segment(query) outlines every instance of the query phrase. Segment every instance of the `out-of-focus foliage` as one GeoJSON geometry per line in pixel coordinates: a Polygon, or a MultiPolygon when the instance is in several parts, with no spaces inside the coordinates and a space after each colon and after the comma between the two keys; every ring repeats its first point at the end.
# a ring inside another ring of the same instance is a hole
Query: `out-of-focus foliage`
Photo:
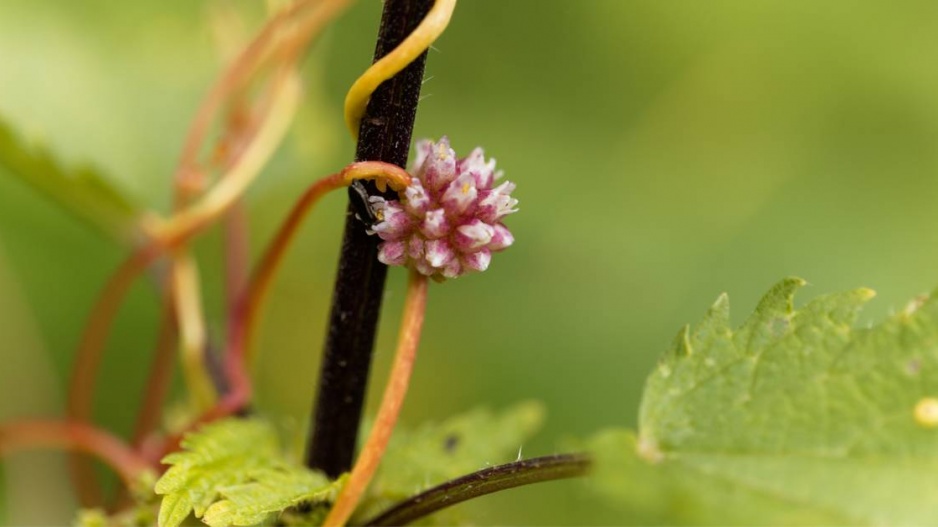
{"type": "MultiPolygon", "coordinates": [[[[523,447],[526,454],[551,453],[558,438],[636,421],[641,386],[675,327],[694,318],[721,291],[744,304],[754,302],[769,283],[792,273],[810,278],[815,294],[867,285],[880,293],[860,321],[877,319],[937,283],[938,237],[938,72],[933,63],[938,41],[938,6],[932,2],[885,3],[760,1],[740,2],[475,0],[460,2],[452,25],[430,54],[416,136],[449,136],[458,150],[482,144],[517,185],[522,211],[508,220],[518,243],[486,273],[432,288],[427,326],[404,421],[439,420],[464,408],[534,398],[544,401],[552,417],[543,434],[523,447]]],[[[144,206],[166,211],[171,174],[188,120],[222,64],[210,22],[220,9],[233,9],[248,35],[261,21],[263,2],[169,0],[163,2],[57,1],[0,3],[0,113],[25,140],[47,144],[68,167],[89,161],[144,206]]],[[[41,358],[26,364],[18,347],[5,339],[0,356],[37,378],[63,385],[88,307],[123,253],[0,166],[0,242],[23,306],[7,319],[36,327],[41,358]]],[[[305,184],[351,161],[353,148],[340,119],[343,92],[371,58],[380,3],[362,1],[329,31],[306,63],[307,98],[291,137],[247,198],[255,255],[305,184]]],[[[275,286],[259,338],[258,407],[299,432],[306,428],[341,229],[343,200],[334,196],[310,219],[275,286]]],[[[141,285],[131,297],[109,342],[95,420],[121,434],[130,431],[160,311],[152,291],[141,285]]],[[[622,512],[582,506],[585,498],[566,484],[552,484],[494,496],[470,505],[479,523],[621,523],[622,512]]],[[[198,246],[213,337],[224,333],[218,237],[211,233],[198,246]]],[[[381,379],[393,345],[403,278],[393,273],[374,372],[381,379]]],[[[46,489],[67,479],[19,473],[6,484],[46,489]]],[[[0,402],[0,419],[21,414],[24,396],[0,402]]],[[[38,501],[8,522],[25,523],[48,506],[38,501]]],[[[15,294],[3,281],[2,298],[15,294]]]]}
{"type": "Polygon", "coordinates": [[[816,298],[797,311],[792,309],[793,295],[804,282],[790,278],[772,288],[743,326],[733,330],[729,323],[729,302],[722,295],[699,324],[681,332],[648,381],[642,401],[637,439],[630,433],[606,433],[593,441],[597,455],[594,486],[621,506],[624,513],[641,510],[648,522],[695,525],[708,524],[845,525],[932,524],[938,511],[934,473],[938,456],[938,420],[933,413],[938,357],[934,351],[938,338],[938,304],[933,297],[914,301],[908,308],[872,328],[852,328],[859,310],[873,295],[867,288],[816,298]]]}
{"type": "Polygon", "coordinates": [[[20,179],[59,203],[66,210],[120,241],[128,241],[137,231],[141,217],[140,209],[132,203],[103,176],[88,168],[68,170],[60,166],[51,154],[41,145],[30,145],[17,136],[7,123],[0,121],[0,163],[8,173],[20,179]]]}

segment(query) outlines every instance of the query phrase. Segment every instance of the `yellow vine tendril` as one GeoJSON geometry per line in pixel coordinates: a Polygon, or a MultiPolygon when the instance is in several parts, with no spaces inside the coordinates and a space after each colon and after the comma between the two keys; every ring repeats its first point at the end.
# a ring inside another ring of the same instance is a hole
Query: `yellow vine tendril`
{"type": "Polygon", "coordinates": [[[436,0],[427,15],[414,31],[392,51],[373,64],[353,83],[346,96],[344,110],[346,123],[353,138],[357,140],[359,131],[360,122],[365,112],[369,99],[378,86],[401,71],[431,46],[434,41],[442,34],[448,25],[456,4],[456,0],[436,0]]]}
{"type": "MultiPolygon", "coordinates": [[[[173,214],[165,220],[152,213],[140,222],[148,240],[115,276],[112,293],[106,293],[94,311],[79,351],[78,366],[72,380],[72,392],[83,394],[70,407],[69,416],[78,421],[89,420],[91,398],[83,396],[97,369],[99,350],[114,314],[131,282],[148,265],[162,254],[168,256],[172,265],[169,286],[174,304],[181,340],[183,371],[190,394],[200,409],[212,405],[219,397],[202,360],[206,340],[197,269],[187,246],[189,241],[229,210],[263,168],[285,135],[299,100],[301,91],[295,69],[302,46],[352,0],[305,0],[283,9],[213,90],[198,113],[186,141],[177,179],[180,197],[187,198],[185,176],[197,167],[194,160],[207,132],[210,119],[237,84],[250,75],[265,60],[262,46],[270,45],[279,52],[272,53],[282,64],[272,83],[271,104],[239,159],[204,193],[195,188],[192,202],[182,198],[173,214]],[[289,26],[291,18],[311,6],[319,7],[308,18],[296,24],[293,35],[276,37],[274,32],[289,26]]],[[[345,99],[345,122],[357,140],[359,125],[371,95],[378,86],[398,73],[429,48],[447,27],[457,0],[436,0],[426,17],[400,45],[370,67],[352,85],[345,99]]],[[[410,180],[404,171],[361,164],[348,167],[340,175],[337,187],[345,186],[355,179],[373,179],[383,189],[385,184],[400,192],[410,180]]],[[[75,469],[80,489],[94,495],[94,480],[82,462],[75,469]]],[[[84,492],[82,502],[89,506],[96,500],[84,492]]],[[[357,497],[346,502],[353,508],[357,497]]]]}
{"type": "Polygon", "coordinates": [[[193,232],[203,228],[222,215],[239,196],[243,195],[244,191],[253,180],[273,154],[287,130],[299,100],[301,89],[295,76],[290,75],[284,80],[281,90],[274,99],[274,105],[268,117],[261,126],[255,139],[244,153],[239,163],[220,181],[200,199],[190,206],[176,214],[157,228],[156,238],[166,245],[172,246],[179,240],[189,237],[193,232]]]}
{"type": "Polygon", "coordinates": [[[201,413],[214,406],[217,396],[214,384],[204,365],[203,355],[207,345],[205,323],[200,292],[198,267],[190,253],[177,254],[173,261],[172,278],[173,282],[175,306],[180,334],[180,344],[183,366],[182,371],[192,399],[193,407],[201,413]]]}
{"type": "MultiPolygon", "coordinates": [[[[201,402],[198,406],[209,404],[217,395],[204,364],[195,360],[196,354],[204,355],[204,317],[201,312],[198,277],[195,273],[187,272],[184,260],[188,258],[188,242],[231,208],[269,159],[285,134],[294,113],[301,92],[296,69],[304,47],[353,0],[300,0],[283,9],[271,19],[210,90],[196,114],[186,138],[176,176],[176,202],[174,214],[165,221],[155,214],[146,215],[141,221],[142,231],[148,236],[109,281],[92,311],[80,341],[69,391],[69,419],[78,422],[90,421],[93,386],[110,325],[130,285],[156,259],[165,256],[173,263],[168,290],[174,299],[179,330],[186,340],[181,347],[183,368],[190,394],[201,402]],[[205,166],[196,159],[205,143],[213,120],[224,103],[234,97],[252,76],[272,64],[279,64],[272,81],[266,108],[262,108],[257,129],[230,167],[224,170],[213,187],[203,193],[205,174],[201,173],[205,166]]],[[[73,475],[81,502],[86,506],[99,505],[102,501],[91,467],[82,457],[72,458],[73,475]]]]}

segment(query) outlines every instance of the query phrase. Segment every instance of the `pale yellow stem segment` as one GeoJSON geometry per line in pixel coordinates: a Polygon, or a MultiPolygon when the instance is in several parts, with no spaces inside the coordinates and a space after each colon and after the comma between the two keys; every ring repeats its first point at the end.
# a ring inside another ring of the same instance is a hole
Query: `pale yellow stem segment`
{"type": "Polygon", "coordinates": [[[448,25],[456,4],[456,0],[436,0],[426,17],[411,34],[392,51],[373,64],[354,83],[347,93],[344,107],[346,123],[352,136],[357,140],[360,122],[365,112],[369,99],[378,86],[401,71],[431,46],[434,41],[442,34],[448,25]]]}
{"type": "Polygon", "coordinates": [[[324,527],[340,527],[345,525],[357,506],[371,481],[383,456],[402,407],[408,388],[419,342],[425,313],[428,284],[428,278],[411,269],[405,304],[394,361],[373,428],[343,488],[323,524],[324,527]]]}
{"type": "Polygon", "coordinates": [[[285,77],[278,93],[273,98],[273,106],[260,128],[255,138],[229,173],[196,202],[173,216],[157,229],[157,238],[165,245],[172,246],[209,224],[228,210],[260,172],[275,151],[291,122],[300,97],[301,91],[298,77],[290,68],[281,73],[285,77]]]}
{"type": "Polygon", "coordinates": [[[206,411],[216,403],[217,393],[212,379],[205,366],[204,355],[207,343],[200,290],[198,268],[189,251],[176,253],[173,262],[172,276],[175,295],[177,322],[180,334],[180,348],[183,377],[192,401],[193,409],[200,413],[206,411]]]}

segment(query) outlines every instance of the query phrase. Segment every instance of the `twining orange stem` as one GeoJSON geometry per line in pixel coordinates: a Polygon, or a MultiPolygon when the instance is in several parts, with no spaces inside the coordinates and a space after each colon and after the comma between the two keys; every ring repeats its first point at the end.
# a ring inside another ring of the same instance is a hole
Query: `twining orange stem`
{"type": "MultiPolygon", "coordinates": [[[[94,384],[108,330],[123,298],[137,276],[159,256],[172,249],[185,250],[185,243],[224,213],[235,202],[272,153],[287,127],[299,92],[295,70],[303,48],[332,19],[341,12],[351,0],[303,0],[290,6],[271,19],[243,53],[233,63],[205,97],[189,129],[176,174],[176,204],[187,204],[187,181],[201,170],[197,159],[204,146],[214,116],[226,101],[245,86],[255,72],[268,65],[279,66],[271,85],[269,105],[261,109],[260,123],[246,139],[246,145],[229,170],[219,178],[219,184],[200,199],[180,210],[167,222],[155,221],[148,244],[131,255],[109,280],[95,306],[81,339],[70,386],[68,414],[75,421],[90,420],[94,384]]],[[[97,486],[89,464],[79,457],[72,457],[73,474],[82,504],[89,506],[101,503],[101,493],[97,486]]]]}
{"type": "Polygon", "coordinates": [[[289,245],[302,222],[313,207],[324,195],[331,191],[345,186],[341,173],[336,173],[319,180],[307,189],[293,207],[284,222],[267,248],[253,273],[246,289],[239,299],[229,322],[229,332],[228,351],[226,355],[226,366],[231,386],[235,388],[247,380],[248,344],[252,336],[254,323],[261,304],[265,298],[271,282],[289,245]]]}
{"type": "Polygon", "coordinates": [[[401,190],[409,184],[410,176],[401,168],[395,165],[381,162],[368,161],[350,164],[340,172],[321,179],[308,188],[296,203],[275,236],[266,249],[230,322],[231,337],[226,358],[227,366],[229,370],[247,367],[251,361],[251,340],[258,316],[273,278],[283,258],[299,227],[317,202],[328,192],[347,186],[353,181],[359,179],[375,179],[382,183],[386,183],[396,190],[401,190]]]}
{"type": "MultiPolygon", "coordinates": [[[[133,253],[110,277],[92,310],[92,314],[83,332],[76,355],[76,361],[73,367],[66,410],[70,420],[81,422],[90,421],[93,404],[94,386],[103,354],[103,345],[112,321],[124,297],[136,278],[160,253],[159,246],[151,245],[133,253]]],[[[76,492],[83,506],[91,506],[103,503],[103,495],[100,488],[96,485],[92,468],[82,456],[72,456],[69,461],[73,477],[76,482],[76,492]]]]}
{"type": "Polygon", "coordinates": [[[177,189],[184,189],[186,185],[181,181],[191,176],[191,171],[197,170],[197,157],[205,141],[211,122],[223,103],[244,86],[246,82],[261,66],[269,55],[271,45],[283,31],[285,27],[296,23],[296,18],[315,5],[318,8],[293,30],[300,35],[291,40],[279,43],[281,48],[295,48],[306,44],[324,25],[341,11],[350,0],[302,0],[292,4],[273,16],[212,87],[201,103],[187,133],[176,175],[177,189]]]}
{"type": "Polygon", "coordinates": [[[26,420],[0,425],[0,456],[4,456],[16,451],[22,450],[44,448],[62,449],[94,455],[98,457],[117,472],[125,484],[130,488],[144,472],[155,468],[121,440],[104,431],[83,423],[26,420]]]}
{"type": "MultiPolygon", "coordinates": [[[[167,251],[178,248],[204,229],[213,221],[226,212],[232,201],[227,196],[210,201],[207,208],[204,201],[182,211],[156,231],[157,235],[148,245],[134,252],[109,279],[92,311],[79,345],[69,393],[68,415],[74,421],[89,421],[91,412],[93,389],[110,326],[124,297],[136,278],[150,264],[167,251]]],[[[283,109],[271,111],[255,141],[231,170],[240,174],[242,182],[249,179],[252,172],[259,170],[263,163],[272,153],[276,139],[285,129],[286,109],[293,103],[285,102],[283,109]]],[[[81,457],[73,457],[70,463],[82,505],[89,506],[101,503],[101,493],[96,484],[90,466],[81,457]]],[[[287,82],[291,95],[283,94],[286,99],[294,100],[296,87],[287,82]]],[[[230,195],[230,185],[226,191],[230,195]]]]}
{"type": "Polygon", "coordinates": [[[243,200],[239,200],[234,203],[223,221],[225,261],[225,300],[228,316],[236,309],[239,296],[246,286],[249,278],[249,261],[250,255],[248,235],[248,219],[243,200]]]}
{"type": "Polygon", "coordinates": [[[343,488],[323,524],[324,527],[341,527],[348,521],[372,479],[386,448],[397,420],[407,392],[415,360],[425,313],[428,282],[427,278],[412,269],[410,275],[407,294],[394,361],[373,428],[343,488]]]}
{"type": "Polygon", "coordinates": [[[202,415],[180,433],[167,438],[162,449],[152,455],[158,458],[176,449],[183,434],[199,425],[227,416],[242,409],[250,400],[253,390],[249,374],[250,344],[260,311],[273,278],[299,227],[317,202],[328,192],[348,186],[352,181],[360,179],[373,179],[396,190],[403,190],[409,183],[411,178],[404,169],[388,163],[369,161],[350,164],[340,172],[320,179],[308,188],[293,207],[261,258],[229,319],[229,335],[225,358],[226,375],[229,383],[229,390],[212,409],[202,415]]]}

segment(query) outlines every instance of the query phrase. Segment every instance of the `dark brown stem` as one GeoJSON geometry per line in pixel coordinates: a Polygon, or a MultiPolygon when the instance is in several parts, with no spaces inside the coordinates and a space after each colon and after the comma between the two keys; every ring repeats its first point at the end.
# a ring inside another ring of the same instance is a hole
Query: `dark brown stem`
{"type": "Polygon", "coordinates": [[[585,476],[591,465],[591,459],[586,454],[560,454],[514,462],[484,469],[437,486],[403,501],[380,515],[363,523],[366,526],[402,526],[440,510],[477,497],[508,489],[539,482],[585,476]]]}
{"type": "MultiPolygon", "coordinates": [[[[334,477],[349,470],[352,464],[369,372],[387,268],[377,260],[377,239],[365,233],[365,225],[355,218],[354,209],[350,203],[346,212],[346,222],[319,378],[318,393],[312,422],[313,430],[306,457],[307,465],[334,477]]],[[[373,94],[361,123],[356,161],[382,161],[404,167],[407,160],[426,57],[424,53],[392,79],[382,84],[373,94]]],[[[375,52],[376,61],[392,50],[414,29],[429,11],[431,0],[386,0],[375,52]]],[[[368,193],[379,194],[369,182],[368,193]]]]}

